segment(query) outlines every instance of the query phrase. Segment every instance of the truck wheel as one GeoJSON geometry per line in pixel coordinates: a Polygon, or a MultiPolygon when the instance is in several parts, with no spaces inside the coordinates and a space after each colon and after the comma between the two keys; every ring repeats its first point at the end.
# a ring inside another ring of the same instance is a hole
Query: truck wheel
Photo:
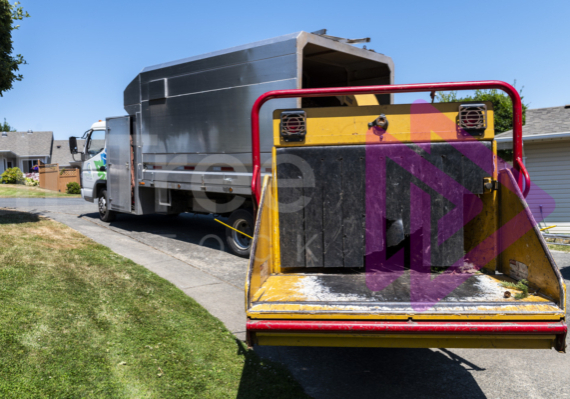
{"type": "Polygon", "coordinates": [[[100,219],[105,222],[109,222],[113,221],[116,217],[116,212],[109,209],[108,204],[109,204],[107,191],[103,190],[100,195],[98,199],[98,203],[99,215],[100,219]]]}
{"type": "MultiPolygon", "coordinates": [[[[250,253],[252,242],[250,238],[226,227],[226,240],[232,252],[237,255],[243,257],[248,257],[250,253]]],[[[254,225],[253,216],[250,211],[243,209],[238,209],[231,214],[228,220],[228,225],[250,236],[253,236],[254,225]]]]}

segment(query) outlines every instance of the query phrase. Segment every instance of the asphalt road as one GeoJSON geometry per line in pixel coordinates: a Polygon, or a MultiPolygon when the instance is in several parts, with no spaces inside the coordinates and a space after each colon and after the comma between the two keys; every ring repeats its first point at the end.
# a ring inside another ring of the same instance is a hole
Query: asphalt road
{"type": "MultiPolygon", "coordinates": [[[[255,351],[264,357],[284,364],[304,387],[307,393],[316,398],[498,398],[559,398],[570,397],[570,354],[560,354],[552,350],[394,349],[346,348],[302,348],[257,347],[255,351]]],[[[203,270],[233,286],[242,289],[245,276],[246,261],[231,254],[224,247],[224,229],[210,217],[185,215],[172,219],[156,216],[141,216],[121,215],[111,224],[99,222],[96,212],[96,206],[79,199],[58,198],[54,199],[0,199],[0,207],[16,208],[23,211],[42,213],[57,220],[73,217],[90,222],[102,236],[110,230],[135,240],[203,270]]],[[[568,285],[570,278],[570,253],[554,252],[554,256],[568,285]]]]}

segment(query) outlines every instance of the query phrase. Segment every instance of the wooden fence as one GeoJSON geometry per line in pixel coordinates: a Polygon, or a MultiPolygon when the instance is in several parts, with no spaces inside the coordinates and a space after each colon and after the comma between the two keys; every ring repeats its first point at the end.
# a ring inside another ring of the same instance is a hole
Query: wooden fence
{"type": "Polygon", "coordinates": [[[60,170],[58,164],[40,164],[38,168],[40,187],[49,190],[65,193],[67,189],[67,184],[71,182],[76,182],[80,184],[80,169],[64,169],[60,170]]]}

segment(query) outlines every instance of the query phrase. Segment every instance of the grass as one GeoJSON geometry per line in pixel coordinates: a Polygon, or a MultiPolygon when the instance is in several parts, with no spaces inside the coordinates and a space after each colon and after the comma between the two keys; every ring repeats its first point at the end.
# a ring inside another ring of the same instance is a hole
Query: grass
{"type": "Polygon", "coordinates": [[[522,291],[520,292],[515,294],[514,298],[518,300],[528,297],[529,293],[528,291],[529,289],[527,280],[523,279],[515,283],[505,281],[501,282],[501,285],[506,288],[516,289],[517,290],[522,291]]]}
{"type": "Polygon", "coordinates": [[[549,249],[554,250],[566,252],[570,252],[570,246],[560,245],[552,244],[548,244],[549,249]]]}
{"type": "Polygon", "coordinates": [[[67,227],[50,220],[22,212],[0,210],[0,340],[0,398],[73,398],[77,397],[118,398],[305,398],[303,390],[280,365],[265,361],[239,343],[223,324],[173,285],[139,265],[118,255],[67,227]]]}
{"type": "Polygon", "coordinates": [[[0,198],[30,198],[53,197],[62,197],[77,198],[81,195],[72,195],[49,190],[43,189],[39,187],[34,187],[22,185],[8,184],[0,184],[0,198]]]}

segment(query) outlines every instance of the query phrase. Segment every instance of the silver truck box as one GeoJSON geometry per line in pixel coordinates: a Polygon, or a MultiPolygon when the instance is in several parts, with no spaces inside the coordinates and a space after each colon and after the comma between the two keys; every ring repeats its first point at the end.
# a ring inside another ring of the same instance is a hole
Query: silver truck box
{"type": "MultiPolygon", "coordinates": [[[[268,40],[144,68],[124,91],[124,107],[128,114],[124,117],[108,118],[106,122],[107,181],[98,181],[91,196],[98,199],[101,220],[112,221],[117,213],[147,214],[156,213],[174,216],[184,212],[213,213],[228,217],[227,242],[233,252],[241,256],[249,255],[254,219],[250,185],[252,176],[251,141],[251,111],[256,98],[269,91],[287,89],[394,84],[394,67],[391,59],[374,51],[356,47],[333,38],[305,32],[300,32],[268,40]]],[[[273,111],[277,109],[371,105],[393,103],[391,94],[365,98],[344,96],[324,98],[275,100],[261,109],[261,174],[271,173],[272,123],[273,111]]]]}
{"type": "MultiPolygon", "coordinates": [[[[253,103],[262,94],[270,90],[357,85],[392,84],[394,77],[394,66],[390,57],[306,32],[299,32],[250,44],[144,68],[124,91],[124,106],[129,115],[136,117],[139,134],[135,141],[139,157],[135,156],[137,180],[145,182],[147,186],[208,192],[227,193],[229,185],[233,194],[248,195],[251,173],[251,128],[250,115],[253,103]]],[[[272,136],[271,118],[274,109],[301,108],[301,99],[282,99],[263,106],[261,121],[262,133],[261,137],[262,159],[269,160],[272,136]]],[[[342,105],[342,99],[314,99],[315,106],[342,105]]],[[[391,95],[377,97],[380,104],[392,103],[391,95]]]]}

